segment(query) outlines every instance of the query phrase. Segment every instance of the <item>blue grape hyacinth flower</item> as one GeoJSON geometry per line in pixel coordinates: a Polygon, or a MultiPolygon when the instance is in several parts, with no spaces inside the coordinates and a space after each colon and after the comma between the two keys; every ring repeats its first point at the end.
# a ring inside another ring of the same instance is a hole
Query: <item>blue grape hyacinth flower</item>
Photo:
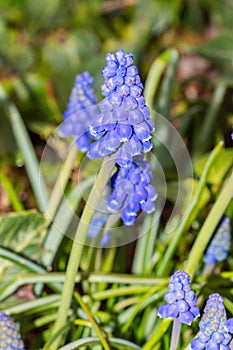
{"type": "Polygon", "coordinates": [[[94,78],[87,71],[75,77],[75,83],[70,96],[68,105],[67,109],[64,113],[64,117],[65,121],[60,127],[60,137],[67,137],[74,136],[78,147],[82,152],[86,152],[89,146],[90,142],[92,138],[89,129],[91,123],[91,119],[95,117],[96,111],[96,96],[93,88],[93,84],[94,78]]]}
{"type": "Polygon", "coordinates": [[[157,197],[156,189],[150,183],[152,178],[152,174],[148,163],[142,159],[142,156],[133,157],[134,162],[131,162],[131,166],[126,168],[118,166],[117,170],[111,179],[111,183],[113,191],[108,200],[107,206],[110,211],[115,212],[120,211],[121,218],[125,225],[133,225],[139,211],[144,211],[147,213],[152,213],[155,209],[154,202],[157,197]]]}
{"type": "Polygon", "coordinates": [[[209,245],[204,256],[204,260],[206,264],[214,264],[218,262],[222,261],[226,259],[229,251],[230,250],[231,240],[231,226],[230,219],[225,215],[224,215],[213,236],[212,240],[211,240],[209,245]]]}
{"type": "Polygon", "coordinates": [[[145,102],[143,95],[143,86],[139,77],[137,67],[133,65],[133,55],[122,50],[117,50],[116,54],[110,53],[106,55],[107,66],[103,70],[103,75],[105,79],[105,83],[102,87],[102,93],[105,98],[99,103],[100,113],[96,118],[92,119],[92,123],[90,127],[90,134],[97,140],[91,144],[87,152],[87,156],[91,159],[103,157],[117,152],[117,157],[116,162],[121,166],[131,166],[132,158],[137,155],[150,151],[152,147],[151,134],[154,129],[154,124],[150,117],[150,111],[145,102]]]}
{"type": "Polygon", "coordinates": [[[194,319],[200,315],[199,310],[196,304],[197,300],[195,294],[191,289],[190,280],[190,276],[185,272],[181,270],[177,270],[170,278],[170,282],[168,286],[168,291],[165,295],[165,300],[167,304],[160,306],[158,310],[158,315],[163,318],[169,318],[178,319],[181,323],[190,325],[194,319]]]}
{"type": "Polygon", "coordinates": [[[199,328],[200,330],[197,335],[197,338],[193,339],[190,346],[192,350],[230,350],[230,347],[228,345],[231,340],[231,336],[226,326],[226,322],[227,322],[225,306],[224,307],[223,298],[219,294],[215,293],[210,295],[207,301],[206,305],[204,309],[204,313],[199,324],[199,328]]]}
{"type": "Polygon", "coordinates": [[[0,349],[3,350],[24,350],[24,345],[21,339],[21,337],[18,331],[17,331],[15,323],[9,315],[3,312],[0,312],[0,349]]]}

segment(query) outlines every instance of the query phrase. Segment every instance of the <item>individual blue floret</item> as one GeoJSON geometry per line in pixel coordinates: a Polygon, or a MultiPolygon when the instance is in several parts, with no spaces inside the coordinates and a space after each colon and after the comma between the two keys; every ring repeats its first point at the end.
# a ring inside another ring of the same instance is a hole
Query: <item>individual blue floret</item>
{"type": "Polygon", "coordinates": [[[178,319],[182,323],[190,325],[195,318],[199,316],[199,309],[196,305],[197,299],[194,293],[191,289],[190,282],[190,276],[185,272],[181,270],[177,270],[170,278],[170,282],[168,286],[168,291],[165,295],[165,300],[167,304],[160,306],[158,310],[158,315],[163,318],[171,318],[178,319]]]}
{"type": "Polygon", "coordinates": [[[145,102],[143,95],[143,86],[139,77],[137,67],[133,65],[133,55],[122,50],[118,50],[115,54],[111,53],[106,55],[107,66],[103,70],[103,75],[105,79],[105,83],[102,87],[102,94],[106,97],[100,102],[99,107],[101,112],[98,117],[93,119],[90,128],[90,133],[97,141],[93,142],[88,149],[87,156],[92,159],[97,158],[104,157],[118,151],[117,162],[120,166],[130,166],[133,157],[142,153],[150,151],[152,147],[151,138],[151,134],[154,129],[154,125],[150,117],[150,111],[145,102]]]}
{"type": "Polygon", "coordinates": [[[113,191],[108,200],[108,209],[113,212],[120,211],[121,218],[125,225],[132,225],[137,217],[138,212],[143,211],[150,213],[154,211],[155,207],[154,202],[157,197],[156,191],[153,185],[150,184],[152,178],[152,174],[149,167],[149,164],[140,157],[135,157],[131,163],[131,166],[126,168],[118,166],[117,170],[111,179],[111,183],[113,191]]]}
{"type": "Polygon", "coordinates": [[[16,326],[14,322],[9,315],[3,312],[0,312],[0,349],[3,350],[24,350],[24,346],[19,333],[16,328],[16,326]]]}
{"type": "Polygon", "coordinates": [[[64,113],[64,117],[65,121],[60,127],[60,136],[65,137],[74,136],[78,147],[82,152],[86,152],[90,143],[91,136],[89,131],[89,127],[92,119],[96,114],[97,110],[96,103],[96,97],[95,93],[93,89],[93,77],[87,72],[83,73],[75,77],[75,83],[70,96],[68,105],[67,109],[64,113]]]}
{"type": "Polygon", "coordinates": [[[230,350],[230,347],[228,345],[231,340],[231,336],[226,326],[226,320],[227,322],[226,314],[225,305],[224,307],[223,298],[218,294],[216,293],[209,296],[208,300],[204,309],[204,313],[199,324],[199,331],[196,338],[191,342],[191,349],[194,350],[230,350]]]}
{"type": "Polygon", "coordinates": [[[222,261],[226,259],[229,251],[230,250],[231,240],[231,226],[230,219],[225,215],[224,215],[216,231],[213,236],[213,237],[209,244],[205,254],[204,256],[204,260],[206,264],[214,264],[218,262],[222,261]]]}

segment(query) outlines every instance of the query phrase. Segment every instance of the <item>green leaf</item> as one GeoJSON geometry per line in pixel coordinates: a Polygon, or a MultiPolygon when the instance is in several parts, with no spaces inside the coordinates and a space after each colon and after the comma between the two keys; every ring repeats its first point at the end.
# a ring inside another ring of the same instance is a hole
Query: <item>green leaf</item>
{"type": "MultiPolygon", "coordinates": [[[[7,248],[28,258],[37,262],[40,262],[42,254],[42,250],[41,246],[43,238],[46,232],[46,228],[47,224],[43,216],[38,213],[34,210],[27,211],[16,213],[11,213],[0,217],[0,237],[1,247],[7,248]]],[[[0,258],[0,290],[3,290],[11,280],[21,272],[27,270],[20,263],[17,265],[7,260],[0,258]]]]}
{"type": "MultiPolygon", "coordinates": [[[[92,345],[96,344],[100,344],[99,339],[95,337],[91,337],[93,338],[87,338],[78,340],[67,345],[59,349],[60,350],[72,350],[80,348],[82,346],[92,345]]],[[[114,346],[118,349],[130,350],[131,349],[140,350],[141,348],[135,344],[129,341],[123,339],[115,338],[108,338],[109,343],[114,346]]]]}
{"type": "Polygon", "coordinates": [[[31,259],[39,261],[41,253],[41,244],[43,241],[44,236],[46,232],[47,223],[42,215],[35,210],[26,211],[17,213],[11,213],[0,217],[0,239],[2,247],[9,248],[19,253],[19,252],[31,259]]]}
{"type": "MultiPolygon", "coordinates": [[[[217,188],[221,185],[230,169],[231,168],[233,167],[233,150],[231,149],[222,149],[220,155],[216,160],[211,169],[207,179],[207,182],[212,185],[216,186],[217,188]]],[[[206,154],[200,158],[199,159],[196,163],[195,166],[195,171],[198,177],[199,176],[200,176],[203,170],[205,164],[208,158],[209,154],[206,154]]]]}
{"type": "Polygon", "coordinates": [[[228,73],[228,79],[232,80],[233,76],[232,71],[232,67],[233,45],[233,35],[232,31],[228,31],[223,33],[222,33],[216,38],[211,41],[210,41],[203,45],[193,48],[192,49],[196,52],[211,60],[217,67],[227,73],[228,73]]]}
{"type": "Polygon", "coordinates": [[[218,1],[220,0],[203,0],[202,2],[207,8],[207,10],[217,24],[218,25],[226,27],[230,29],[232,29],[232,21],[233,5],[232,1],[226,0],[218,1]]]}
{"type": "MultiPolygon", "coordinates": [[[[167,197],[171,202],[176,203],[176,208],[180,210],[181,213],[185,213],[184,212],[188,205],[192,197],[196,190],[198,185],[198,181],[190,178],[179,181],[179,182],[175,181],[171,181],[168,183],[167,190],[167,197]],[[179,203],[177,203],[178,195],[178,191],[179,193],[179,203]]],[[[199,201],[196,209],[199,210],[205,206],[210,198],[210,191],[209,191],[206,186],[199,201]]]]}

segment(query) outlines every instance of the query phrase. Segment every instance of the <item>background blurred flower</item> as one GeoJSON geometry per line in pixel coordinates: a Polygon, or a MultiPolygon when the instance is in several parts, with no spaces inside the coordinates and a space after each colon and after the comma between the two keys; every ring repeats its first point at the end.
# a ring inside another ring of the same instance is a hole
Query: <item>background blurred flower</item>
{"type": "Polygon", "coordinates": [[[199,328],[200,330],[197,336],[191,343],[191,349],[196,350],[205,350],[203,349],[212,350],[227,350],[231,349],[226,345],[231,341],[231,336],[228,332],[226,325],[226,320],[227,322],[225,307],[223,302],[223,298],[218,294],[216,293],[209,296],[206,305],[204,309],[204,313],[199,324],[199,328]]]}
{"type": "Polygon", "coordinates": [[[231,226],[230,219],[225,215],[224,215],[213,236],[209,244],[205,254],[204,259],[205,263],[210,264],[214,264],[218,262],[222,261],[226,259],[229,251],[230,250],[231,240],[231,226]]]}
{"type": "Polygon", "coordinates": [[[0,312],[0,349],[5,350],[23,350],[24,346],[19,333],[16,328],[16,326],[14,322],[11,318],[10,316],[3,312],[0,312]]]}
{"type": "Polygon", "coordinates": [[[60,128],[60,135],[63,137],[75,136],[78,148],[83,152],[86,152],[88,148],[90,142],[91,136],[89,132],[89,126],[92,118],[95,116],[96,108],[92,108],[96,105],[96,97],[95,93],[93,89],[93,84],[94,78],[87,72],[85,72],[76,76],[75,80],[75,84],[72,90],[69,101],[67,110],[64,113],[64,117],[65,121],[60,128]]]}
{"type": "MultiPolygon", "coordinates": [[[[96,239],[100,233],[110,215],[108,212],[95,211],[90,225],[86,236],[92,239],[96,239]]],[[[110,239],[110,234],[107,232],[105,232],[100,239],[100,243],[101,247],[104,247],[109,243],[110,239]]]]}

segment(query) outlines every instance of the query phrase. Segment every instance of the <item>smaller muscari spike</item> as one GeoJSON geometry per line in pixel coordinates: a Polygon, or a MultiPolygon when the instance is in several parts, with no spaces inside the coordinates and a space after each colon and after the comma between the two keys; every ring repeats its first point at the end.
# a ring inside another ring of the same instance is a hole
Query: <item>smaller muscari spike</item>
{"type": "Polygon", "coordinates": [[[92,118],[94,118],[97,110],[96,105],[96,97],[95,93],[93,89],[93,84],[94,78],[87,72],[83,73],[75,77],[75,83],[70,96],[68,105],[67,109],[64,113],[64,121],[59,130],[61,137],[66,137],[75,136],[77,146],[82,152],[86,152],[89,146],[90,142],[92,138],[89,131],[89,126],[92,118]]]}
{"type": "Polygon", "coordinates": [[[0,312],[0,349],[3,350],[24,350],[24,345],[21,339],[21,337],[12,318],[7,314],[3,312],[0,312]]]}
{"type": "Polygon", "coordinates": [[[170,278],[170,282],[168,286],[168,291],[165,295],[165,300],[167,304],[160,306],[158,310],[158,315],[163,318],[169,318],[178,319],[182,323],[190,325],[195,318],[199,316],[199,309],[196,304],[197,299],[194,293],[191,289],[190,282],[190,276],[185,272],[181,270],[177,270],[170,278]]]}
{"type": "Polygon", "coordinates": [[[207,301],[206,305],[204,309],[204,313],[199,324],[199,331],[197,335],[197,338],[193,339],[190,345],[192,350],[230,350],[230,347],[228,345],[232,338],[227,327],[227,322],[225,306],[224,307],[223,298],[219,294],[215,293],[210,295],[207,301]]]}
{"type": "Polygon", "coordinates": [[[208,246],[208,247],[204,256],[204,260],[206,264],[214,264],[218,262],[224,261],[227,257],[228,253],[230,249],[231,241],[231,226],[230,219],[225,215],[224,215],[221,220],[221,221],[216,230],[208,246]]]}

